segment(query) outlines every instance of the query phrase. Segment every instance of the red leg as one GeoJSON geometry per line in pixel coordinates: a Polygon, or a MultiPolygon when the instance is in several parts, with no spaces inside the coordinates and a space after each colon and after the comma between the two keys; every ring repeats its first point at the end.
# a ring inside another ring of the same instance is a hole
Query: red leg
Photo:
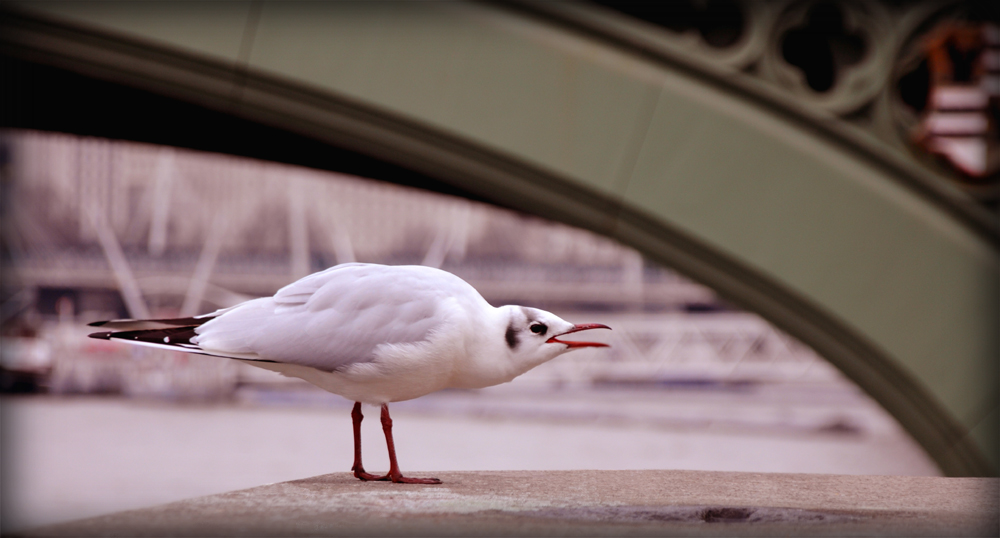
{"type": "Polygon", "coordinates": [[[440,480],[436,478],[412,478],[404,477],[400,471],[396,457],[392,433],[392,419],[390,418],[387,404],[383,404],[381,408],[381,421],[386,440],[390,462],[390,470],[387,476],[395,483],[432,484],[441,484],[440,480]]]}
{"type": "Polygon", "coordinates": [[[352,468],[355,477],[363,481],[372,480],[387,480],[387,476],[380,477],[365,472],[362,464],[361,443],[361,423],[363,419],[360,402],[356,402],[351,414],[353,423],[354,440],[355,456],[352,468]]]}

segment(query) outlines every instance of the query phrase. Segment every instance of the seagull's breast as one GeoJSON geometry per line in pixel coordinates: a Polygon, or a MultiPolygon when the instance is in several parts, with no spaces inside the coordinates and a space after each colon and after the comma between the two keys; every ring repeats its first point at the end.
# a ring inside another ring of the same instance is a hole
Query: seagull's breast
{"type": "Polygon", "coordinates": [[[373,351],[371,360],[350,362],[330,372],[301,364],[279,363],[264,363],[259,366],[291,376],[301,378],[326,390],[353,400],[373,404],[379,404],[416,398],[455,385],[456,372],[460,371],[467,358],[467,336],[458,322],[461,311],[446,301],[441,310],[449,314],[436,330],[431,331],[426,339],[416,342],[379,344],[373,351]]]}

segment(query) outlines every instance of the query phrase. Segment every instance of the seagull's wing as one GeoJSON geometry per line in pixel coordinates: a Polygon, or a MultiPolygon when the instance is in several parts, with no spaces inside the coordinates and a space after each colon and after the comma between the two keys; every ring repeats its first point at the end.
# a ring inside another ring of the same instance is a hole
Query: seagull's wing
{"type": "Polygon", "coordinates": [[[199,325],[224,312],[229,309],[222,309],[215,312],[186,318],[152,319],[121,319],[100,321],[87,324],[93,327],[101,327],[115,331],[133,331],[142,330],[165,329],[180,327],[191,327],[199,325]]]}
{"type": "Polygon", "coordinates": [[[225,312],[195,329],[197,336],[192,340],[206,352],[309,366],[328,372],[349,364],[372,361],[378,345],[416,343],[425,340],[455,313],[456,306],[471,293],[481,300],[477,292],[462,280],[446,272],[424,267],[397,267],[366,264],[345,264],[306,277],[282,289],[273,297],[251,300],[225,312]]]}
{"type": "Polygon", "coordinates": [[[276,304],[283,306],[292,307],[306,303],[320,288],[331,282],[335,283],[339,280],[344,281],[344,277],[356,271],[369,272],[380,266],[361,263],[348,263],[335,266],[302,278],[280,289],[273,297],[276,304]]]}

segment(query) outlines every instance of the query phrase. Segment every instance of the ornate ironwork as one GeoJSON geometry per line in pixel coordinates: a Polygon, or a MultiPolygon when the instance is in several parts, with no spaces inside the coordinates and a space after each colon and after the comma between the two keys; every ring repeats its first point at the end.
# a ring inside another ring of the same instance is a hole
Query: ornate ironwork
{"type": "Polygon", "coordinates": [[[997,119],[1000,115],[1000,27],[990,22],[981,5],[947,0],[882,3],[857,0],[789,0],[774,2],[747,0],[692,0],[670,3],[669,9],[653,8],[646,2],[598,2],[604,7],[636,19],[639,26],[655,25],[658,38],[669,46],[686,51],[696,59],[757,81],[793,98],[796,102],[875,137],[911,160],[944,176],[995,211],[1000,200],[1000,146],[997,142],[997,119]],[[936,126],[962,123],[954,114],[942,121],[935,108],[935,89],[956,82],[941,74],[949,68],[933,68],[935,56],[938,64],[957,63],[959,82],[980,93],[982,106],[974,110],[960,110],[975,132],[945,132],[946,141],[934,140],[936,126]],[[955,142],[955,136],[967,136],[964,147],[955,142]]]}

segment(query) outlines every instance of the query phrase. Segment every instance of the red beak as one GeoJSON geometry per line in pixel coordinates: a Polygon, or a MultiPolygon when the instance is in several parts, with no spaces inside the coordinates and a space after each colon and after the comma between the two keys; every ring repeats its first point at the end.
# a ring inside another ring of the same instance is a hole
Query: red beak
{"type": "Polygon", "coordinates": [[[602,324],[590,323],[592,324],[581,324],[575,325],[569,330],[559,335],[554,336],[548,339],[545,343],[557,343],[566,345],[569,348],[596,347],[609,347],[609,344],[594,342],[572,342],[559,340],[558,337],[577,332],[587,330],[601,328],[610,330],[611,328],[602,324]]]}

